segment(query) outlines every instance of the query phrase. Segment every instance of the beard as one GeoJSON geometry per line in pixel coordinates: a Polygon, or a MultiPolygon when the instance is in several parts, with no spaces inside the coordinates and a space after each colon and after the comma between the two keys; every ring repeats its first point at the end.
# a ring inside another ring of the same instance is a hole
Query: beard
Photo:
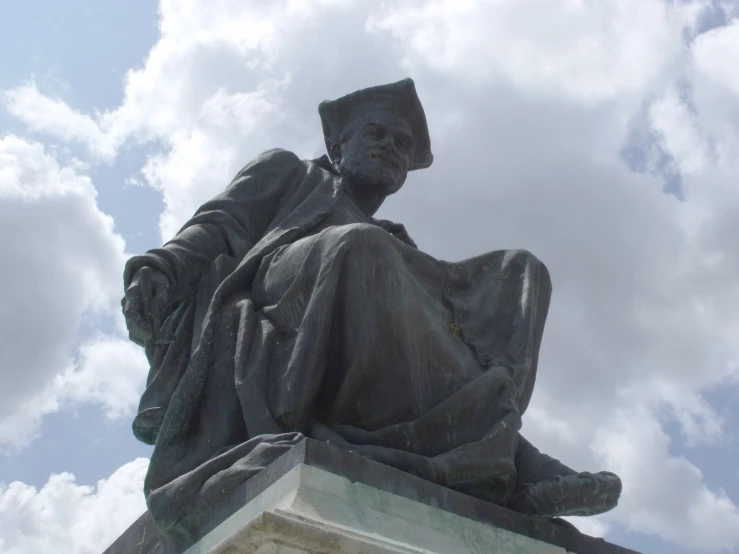
{"type": "Polygon", "coordinates": [[[386,196],[396,193],[402,186],[405,180],[405,173],[379,160],[372,159],[368,156],[360,158],[350,156],[341,160],[339,164],[340,175],[357,186],[371,190],[376,194],[386,196]]]}

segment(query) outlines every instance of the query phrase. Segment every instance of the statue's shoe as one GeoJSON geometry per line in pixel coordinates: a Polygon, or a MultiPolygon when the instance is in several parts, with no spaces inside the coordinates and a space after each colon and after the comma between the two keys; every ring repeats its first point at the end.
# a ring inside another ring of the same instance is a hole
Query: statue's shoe
{"type": "Polygon", "coordinates": [[[507,506],[511,509],[524,514],[549,517],[566,516],[590,516],[606,512],[616,507],[622,488],[621,479],[611,472],[602,472],[594,474],[584,472],[554,478],[527,485],[515,492],[507,506]]]}

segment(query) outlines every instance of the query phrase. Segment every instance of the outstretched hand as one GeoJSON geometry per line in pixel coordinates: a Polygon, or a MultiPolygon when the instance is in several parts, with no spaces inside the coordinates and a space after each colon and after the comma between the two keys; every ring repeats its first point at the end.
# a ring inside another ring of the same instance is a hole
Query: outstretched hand
{"type": "Polygon", "coordinates": [[[408,234],[404,226],[404,225],[386,220],[375,220],[375,224],[377,225],[403,242],[414,248],[418,247],[408,234]]]}
{"type": "Polygon", "coordinates": [[[138,271],[127,288],[122,303],[123,312],[129,333],[129,339],[141,346],[155,339],[156,332],[160,329],[162,314],[168,298],[170,285],[167,277],[159,271],[148,267],[142,267],[138,271]]]}

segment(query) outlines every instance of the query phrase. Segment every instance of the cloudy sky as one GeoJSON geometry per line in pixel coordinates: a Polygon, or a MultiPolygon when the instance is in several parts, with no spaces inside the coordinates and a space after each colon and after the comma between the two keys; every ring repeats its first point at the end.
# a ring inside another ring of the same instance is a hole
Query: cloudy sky
{"type": "Polygon", "coordinates": [[[354,90],[412,76],[426,108],[436,160],[432,168],[411,174],[404,189],[385,204],[379,216],[403,222],[420,248],[441,259],[457,260],[497,248],[530,249],[550,267],[555,291],[542,349],[538,385],[524,423],[526,436],[540,448],[580,470],[613,470],[625,481],[621,506],[602,517],[574,521],[582,530],[646,553],[739,552],[739,93],[739,0],[452,0],[381,2],[338,0],[180,0],[109,2],[90,0],[6,0],[0,18],[0,488],[0,552],[99,553],[145,509],[141,488],[151,450],[133,439],[129,426],[147,371],[143,354],[126,340],[120,310],[124,259],[166,241],[202,202],[222,190],[238,169],[264,149],[281,146],[307,158],[323,153],[317,103],[354,90]]]}

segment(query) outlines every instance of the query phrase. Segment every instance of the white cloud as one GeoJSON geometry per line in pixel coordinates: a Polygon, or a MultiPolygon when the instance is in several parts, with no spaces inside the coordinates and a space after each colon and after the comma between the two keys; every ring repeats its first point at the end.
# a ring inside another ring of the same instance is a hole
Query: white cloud
{"type": "Polygon", "coordinates": [[[673,157],[680,173],[685,174],[690,174],[703,171],[709,162],[710,151],[705,137],[701,135],[701,131],[696,116],[679,96],[678,91],[673,88],[650,105],[649,115],[652,128],[659,133],[666,151],[673,157]]]}
{"type": "Polygon", "coordinates": [[[640,98],[663,78],[680,53],[680,37],[683,17],[660,0],[626,0],[593,3],[580,1],[554,2],[543,0],[478,2],[451,0],[436,0],[428,2],[405,3],[387,10],[371,20],[371,27],[387,31],[403,44],[411,62],[420,60],[464,80],[483,81],[501,77],[513,82],[520,92],[551,98],[560,95],[574,98],[586,105],[607,101],[628,99],[634,95],[640,98]]]}
{"type": "Polygon", "coordinates": [[[711,78],[718,86],[725,87],[735,94],[739,94],[739,48],[739,19],[735,19],[729,25],[716,28],[698,37],[693,50],[698,64],[707,77],[711,78]]]}
{"type": "Polygon", "coordinates": [[[100,405],[111,420],[131,416],[135,407],[139,401],[148,370],[148,364],[141,348],[126,339],[107,336],[100,336],[85,342],[81,348],[77,368],[68,370],[56,379],[57,396],[63,401],[90,402],[100,405]]]}
{"type": "Polygon", "coordinates": [[[101,156],[107,158],[111,157],[115,151],[115,145],[110,143],[108,136],[101,130],[92,118],[69,107],[63,100],[46,96],[40,93],[35,83],[31,82],[6,92],[4,98],[8,111],[13,115],[23,120],[31,130],[53,134],[66,141],[79,141],[101,156]]]}
{"type": "Polygon", "coordinates": [[[703,443],[719,443],[723,437],[723,431],[724,423],[723,419],[705,399],[699,393],[683,390],[669,382],[662,381],[656,385],[659,389],[651,395],[659,399],[671,407],[673,417],[681,426],[687,446],[693,447],[703,443]]]}
{"type": "Polygon", "coordinates": [[[703,485],[701,472],[685,458],[670,456],[668,437],[648,412],[637,405],[628,407],[628,412],[614,413],[611,421],[605,425],[597,444],[612,468],[619,473],[624,481],[624,493],[619,518],[634,530],[658,535],[682,545],[703,552],[734,549],[738,546],[739,510],[724,491],[710,491],[703,485]]]}
{"type": "Polygon", "coordinates": [[[142,483],[149,463],[147,459],[139,458],[120,467],[108,478],[99,481],[95,487],[78,485],[73,474],[67,473],[54,474],[40,490],[20,482],[0,483],[0,550],[6,554],[35,554],[45,552],[52,552],[60,554],[98,554],[106,548],[131,524],[146,510],[142,483]]]}
{"type": "MultiPolygon", "coordinates": [[[[161,3],[161,38],[141,68],[128,73],[122,106],[108,113],[84,115],[105,135],[104,144],[119,145],[127,138],[160,141],[164,152],[147,160],[142,176],[164,196],[166,208],[159,221],[163,239],[171,236],[200,203],[223,188],[237,169],[261,150],[279,145],[305,156],[321,153],[317,102],[362,87],[413,75],[427,110],[437,162],[430,170],[411,176],[405,189],[383,208],[382,216],[402,220],[421,247],[439,258],[458,259],[498,247],[528,248],[547,262],[554,280],[553,303],[543,346],[538,385],[524,430],[537,446],[580,469],[620,471],[625,483],[622,507],[588,525],[597,534],[619,524],[684,545],[700,544],[703,549],[739,548],[735,500],[709,487],[693,463],[674,454],[662,423],[676,420],[689,444],[723,444],[726,423],[702,395],[710,387],[737,387],[739,263],[735,245],[739,239],[739,103],[736,97],[737,23],[696,35],[709,1],[612,0],[603,2],[526,0],[398,2],[389,4],[278,2],[252,4],[223,0],[215,4],[193,1],[161,3]],[[621,153],[639,127],[646,129],[647,172],[640,174],[625,166],[621,153]],[[660,155],[680,175],[681,199],[664,193],[664,172],[654,161],[660,155]]],[[[14,113],[33,123],[36,108],[28,103],[14,113]]],[[[83,386],[92,398],[106,398],[99,388],[83,386]]],[[[49,124],[45,130],[69,139],[49,124]]],[[[95,137],[94,130],[74,135],[95,137]]]]}
{"type": "Polygon", "coordinates": [[[4,451],[8,450],[13,451],[29,445],[38,435],[39,427],[44,416],[57,412],[60,408],[59,398],[52,385],[40,385],[38,392],[27,392],[14,398],[9,395],[4,395],[4,401],[10,404],[10,409],[4,410],[4,414],[0,421],[0,449],[4,451]]]}
{"type": "Polygon", "coordinates": [[[103,403],[111,414],[119,414],[135,395],[131,389],[142,385],[142,353],[137,355],[119,339],[109,338],[82,346],[83,362],[79,372],[72,371],[74,350],[82,338],[77,334],[85,317],[93,322],[109,319],[120,310],[120,278],[125,258],[123,239],[115,233],[112,219],[97,207],[95,189],[89,178],[72,167],[63,167],[38,144],[7,135],[0,140],[0,260],[0,338],[0,378],[3,384],[0,408],[0,445],[25,446],[32,440],[43,415],[57,411],[62,403],[71,399],[88,400],[103,403]]]}

